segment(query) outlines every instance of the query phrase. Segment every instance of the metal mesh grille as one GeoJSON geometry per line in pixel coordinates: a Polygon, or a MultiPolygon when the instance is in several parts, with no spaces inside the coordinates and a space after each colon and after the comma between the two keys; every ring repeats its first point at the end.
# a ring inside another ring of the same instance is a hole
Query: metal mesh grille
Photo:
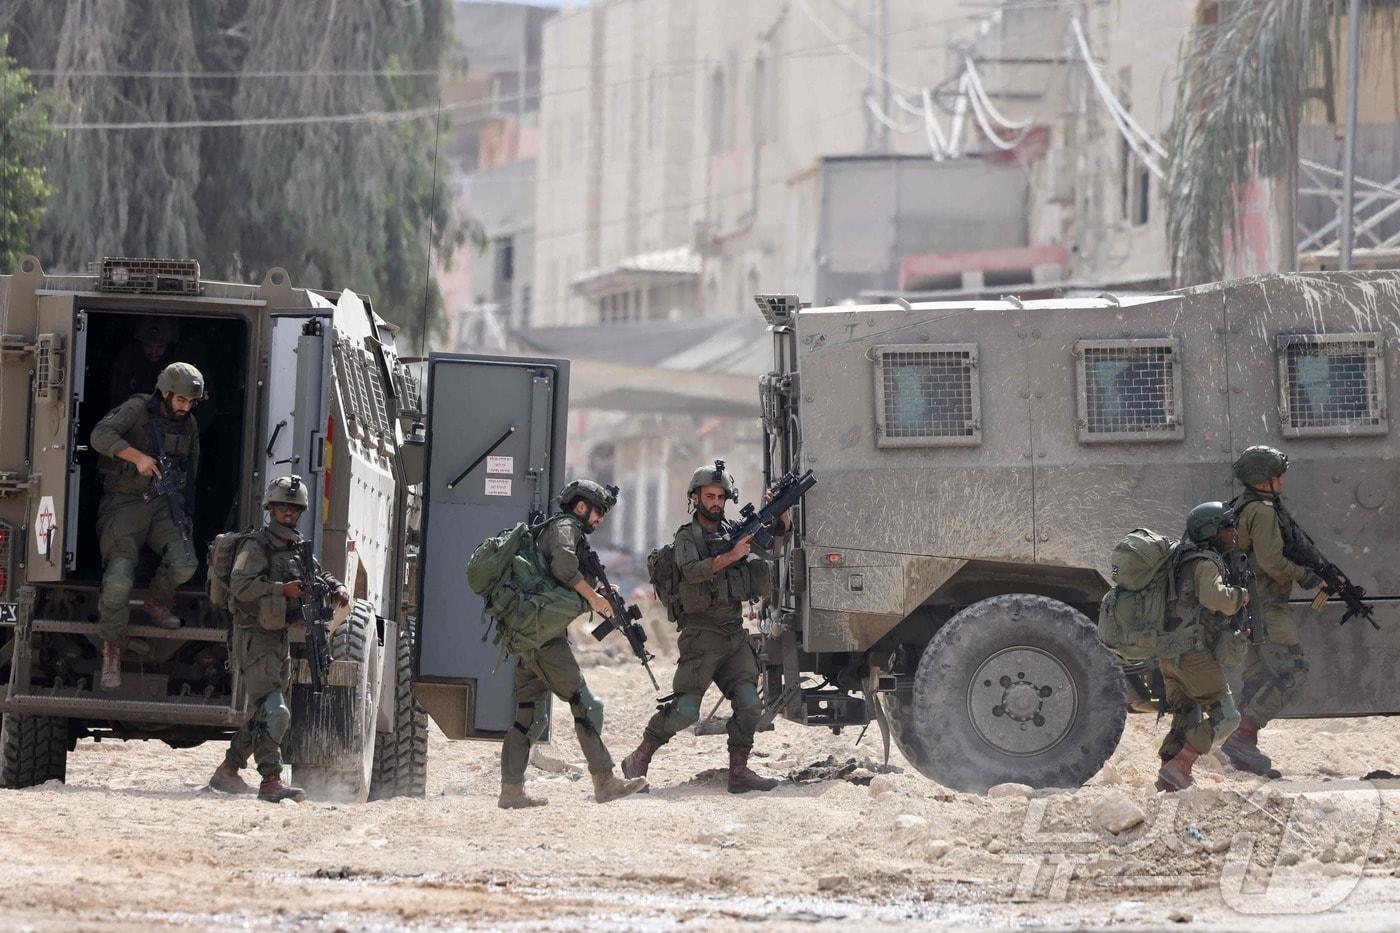
{"type": "Polygon", "coordinates": [[[379,366],[368,350],[360,350],[359,354],[364,378],[369,391],[373,421],[376,430],[383,434],[389,434],[389,423],[384,391],[379,378],[379,366]]]}
{"type": "Polygon", "coordinates": [[[1380,372],[1379,342],[1373,338],[1330,341],[1298,340],[1285,346],[1288,425],[1293,429],[1370,427],[1381,424],[1384,417],[1380,372]]]}
{"type": "Polygon", "coordinates": [[[355,351],[337,342],[333,355],[335,363],[340,373],[340,382],[345,390],[345,401],[350,407],[350,415],[362,430],[368,430],[370,426],[368,397],[355,355],[355,351]]]}
{"type": "Polygon", "coordinates": [[[975,351],[969,349],[947,350],[931,350],[883,352],[881,356],[880,378],[882,383],[883,433],[886,438],[975,438],[980,430],[976,411],[974,385],[975,351]]]}
{"type": "Polygon", "coordinates": [[[56,344],[61,344],[60,339],[52,334],[40,334],[37,339],[34,390],[36,399],[42,401],[56,400],[55,391],[60,380],[54,377],[61,375],[61,371],[56,370],[57,356],[55,349],[56,344]]]}
{"type": "Polygon", "coordinates": [[[0,522],[0,600],[9,600],[11,596],[11,584],[13,532],[13,528],[9,524],[0,522]]]}
{"type": "Polygon", "coordinates": [[[1153,434],[1173,431],[1179,422],[1174,349],[1171,344],[1146,345],[1124,344],[1086,347],[1081,351],[1085,409],[1082,413],[1082,429],[1089,435],[1124,434],[1153,434]]]}

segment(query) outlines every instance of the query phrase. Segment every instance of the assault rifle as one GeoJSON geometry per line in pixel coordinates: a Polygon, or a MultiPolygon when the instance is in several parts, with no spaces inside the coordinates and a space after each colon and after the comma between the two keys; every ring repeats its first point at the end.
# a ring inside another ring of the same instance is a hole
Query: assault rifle
{"type": "Polygon", "coordinates": [[[1364,602],[1365,590],[1352,582],[1340,568],[1323,556],[1313,540],[1285,511],[1281,499],[1275,499],[1275,507],[1282,520],[1280,524],[1284,532],[1284,556],[1293,562],[1311,571],[1323,580],[1324,584],[1312,601],[1312,608],[1318,612],[1332,595],[1338,596],[1347,607],[1338,624],[1343,625],[1354,616],[1361,616],[1379,631],[1380,627],[1373,617],[1373,607],[1364,602]]]}
{"type": "Polygon", "coordinates": [[[659,691],[659,685],[649,665],[654,656],[646,647],[646,634],[639,621],[642,617],[641,611],[635,604],[627,605],[621,596],[614,590],[607,577],[606,572],[596,554],[591,548],[586,548],[580,563],[580,570],[596,578],[602,589],[602,596],[609,604],[612,614],[592,629],[591,634],[596,640],[601,641],[614,630],[620,631],[627,641],[633,653],[641,663],[655,689],[659,691]]]}
{"type": "MultiPolygon", "coordinates": [[[[1257,577],[1249,563],[1249,555],[1245,552],[1238,551],[1226,556],[1227,569],[1225,579],[1227,584],[1245,589],[1253,598],[1253,587],[1257,577]]],[[[1230,626],[1235,635],[1255,633],[1253,613],[1250,604],[1246,602],[1230,619],[1230,626]]]]}
{"type": "Polygon", "coordinates": [[[763,549],[769,549],[773,545],[776,533],[782,526],[782,515],[800,502],[808,491],[816,485],[816,480],[810,470],[799,476],[794,472],[789,472],[779,479],[770,489],[771,499],[757,511],[751,502],[740,509],[740,520],[732,524],[726,529],[727,543],[726,551],[730,549],[742,538],[752,535],[754,544],[763,549]]]}
{"type": "Polygon", "coordinates": [[[186,489],[190,478],[176,460],[165,453],[163,437],[156,425],[153,410],[152,417],[147,423],[148,434],[152,443],[160,478],[153,479],[150,486],[142,496],[143,501],[150,502],[161,496],[166,496],[171,518],[187,544],[191,542],[192,524],[189,513],[193,509],[187,509],[186,489]]]}
{"type": "Polygon", "coordinates": [[[312,540],[306,539],[297,545],[301,592],[300,603],[300,614],[305,627],[307,656],[313,694],[319,695],[330,672],[331,661],[328,640],[328,624],[335,614],[330,604],[331,588],[321,580],[317,573],[312,540]]]}

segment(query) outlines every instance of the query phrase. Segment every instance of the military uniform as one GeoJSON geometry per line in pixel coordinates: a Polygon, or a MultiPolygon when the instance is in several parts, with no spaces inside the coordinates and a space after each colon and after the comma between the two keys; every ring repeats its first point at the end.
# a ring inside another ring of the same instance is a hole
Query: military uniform
{"type": "MultiPolygon", "coordinates": [[[[291,686],[289,623],[299,618],[299,604],[283,595],[283,584],[303,577],[298,547],[304,540],[298,530],[272,522],[242,542],[234,561],[229,588],[234,601],[233,657],[249,717],[232,740],[226,759],[236,770],[245,767],[251,756],[263,778],[280,775],[282,765],[280,744],[291,722],[288,702],[291,686]]],[[[317,578],[333,592],[343,586],[333,575],[317,569],[317,578]]]]}
{"type": "Polygon", "coordinates": [[[1288,601],[1295,582],[1309,588],[1319,585],[1311,572],[1283,555],[1285,535],[1292,530],[1283,526],[1292,519],[1275,509],[1276,498],[1249,488],[1233,505],[1239,513],[1237,548],[1248,553],[1256,575],[1256,630],[1247,651],[1240,704],[1244,714],[1262,727],[1275,718],[1304,686],[1309,667],[1299,640],[1297,625],[1288,601]]]}
{"type": "Polygon", "coordinates": [[[1159,666],[1165,686],[1167,706],[1173,713],[1170,730],[1158,753],[1164,762],[1174,758],[1187,744],[1201,755],[1222,743],[1238,723],[1239,718],[1220,658],[1223,646],[1235,637],[1229,626],[1230,617],[1239,611],[1245,598],[1243,589],[1224,583],[1221,558],[1213,552],[1202,549],[1197,557],[1185,560],[1177,570],[1177,600],[1168,612],[1183,625],[1199,625],[1203,630],[1205,647],[1190,650],[1179,657],[1159,660],[1159,666]]]}
{"type": "Polygon", "coordinates": [[[124,644],[129,620],[129,600],[141,546],[149,546],[162,560],[149,586],[150,601],[168,608],[176,588],[194,575],[199,565],[191,542],[173,517],[168,496],[144,499],[154,480],[140,474],[132,463],[117,458],[118,453],[132,447],[156,459],[159,454],[151,432],[158,433],[165,452],[184,473],[185,512],[192,515],[194,482],[199,460],[199,436],[193,417],[166,417],[160,393],[134,395],[111,411],[93,428],[90,444],[100,456],[99,469],[105,490],[98,511],[97,527],[104,568],[101,593],[99,635],[105,643],[124,644]]]}
{"type": "Polygon", "coordinates": [[[697,721],[704,694],[713,682],[730,702],[733,713],[727,726],[729,749],[749,751],[763,707],[757,691],[759,675],[757,661],[743,625],[743,603],[769,595],[769,563],[753,556],[713,573],[714,560],[729,547],[723,525],[709,532],[697,518],[678,529],[674,540],[675,560],[680,573],[679,656],[673,682],[674,697],[648,721],[643,739],[660,746],[697,721]]]}
{"type": "MultiPolygon", "coordinates": [[[[604,705],[588,688],[567,639],[560,637],[548,641],[537,650],[518,658],[513,690],[517,706],[513,727],[505,737],[501,760],[502,784],[523,785],[531,744],[541,738],[547,728],[549,707],[547,697],[551,694],[570,704],[575,723],[575,732],[591,774],[611,773],[615,765],[601,738],[604,705]]],[[[535,532],[537,547],[551,575],[560,586],[571,589],[581,580],[593,587],[598,581],[586,578],[580,571],[580,552],[588,549],[583,521],[571,513],[553,517],[535,532]]],[[[580,597],[580,613],[587,610],[580,597]]]]}

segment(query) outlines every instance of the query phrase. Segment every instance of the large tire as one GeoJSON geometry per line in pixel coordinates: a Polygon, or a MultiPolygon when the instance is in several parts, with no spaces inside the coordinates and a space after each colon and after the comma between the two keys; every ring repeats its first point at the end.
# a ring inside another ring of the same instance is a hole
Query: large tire
{"type": "Polygon", "coordinates": [[[904,755],[920,772],[947,787],[977,793],[999,783],[1016,782],[1038,787],[1078,787],[1099,770],[1117,746],[1126,718],[1125,682],[1120,668],[1098,643],[1095,627],[1083,614],[1056,600],[1036,595],[1012,594],[989,598],[960,611],[940,629],[920,657],[912,692],[889,703],[893,737],[904,755]]]}
{"type": "MultiPolygon", "coordinates": [[[[378,733],[375,738],[373,770],[369,799],[380,800],[395,797],[425,797],[426,791],[428,740],[428,716],[412,693],[412,668],[413,632],[411,624],[400,629],[397,640],[395,694],[393,698],[394,729],[392,733],[378,733]]],[[[386,695],[382,702],[390,702],[386,695]]]]}
{"type": "Polygon", "coordinates": [[[9,714],[0,723],[0,747],[3,751],[3,763],[0,767],[0,788],[20,788],[41,785],[51,780],[65,781],[66,775],[66,760],[69,747],[69,720],[62,717],[34,716],[9,714]]]}
{"type": "Polygon", "coordinates": [[[368,799],[372,775],[381,664],[376,617],[371,604],[358,600],[347,617],[330,637],[331,658],[359,663],[360,678],[353,687],[327,686],[319,698],[312,695],[309,688],[295,687],[294,716],[305,723],[306,734],[298,736],[293,744],[292,778],[313,800],[360,803],[368,799]]]}

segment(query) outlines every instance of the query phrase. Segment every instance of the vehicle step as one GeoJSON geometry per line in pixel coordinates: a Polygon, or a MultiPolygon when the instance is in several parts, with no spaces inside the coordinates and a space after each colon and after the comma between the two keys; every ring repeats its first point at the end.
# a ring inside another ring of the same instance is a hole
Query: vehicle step
{"type": "Polygon", "coordinates": [[[126,700],[106,699],[100,694],[88,693],[83,695],[62,697],[27,694],[14,695],[0,704],[0,710],[7,714],[60,716],[89,719],[219,726],[240,726],[246,717],[240,710],[221,704],[196,703],[176,698],[165,700],[126,700]]]}
{"type": "MultiPolygon", "coordinates": [[[[206,627],[184,627],[177,629],[168,629],[150,625],[129,625],[126,632],[129,637],[150,640],[163,640],[227,642],[229,629],[225,627],[210,628],[206,627]]],[[[32,624],[32,631],[40,632],[85,635],[97,640],[98,623],[48,619],[36,619],[32,624]]]]}

